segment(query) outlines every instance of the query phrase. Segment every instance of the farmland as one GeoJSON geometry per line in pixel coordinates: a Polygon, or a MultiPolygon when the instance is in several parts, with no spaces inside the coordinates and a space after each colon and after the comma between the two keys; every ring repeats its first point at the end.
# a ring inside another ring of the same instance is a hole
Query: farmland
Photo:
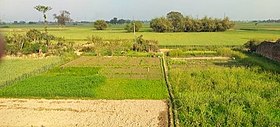
{"type": "MultiPolygon", "coordinates": [[[[137,31],[136,36],[143,35],[145,39],[153,40],[157,40],[160,45],[243,45],[247,41],[251,39],[268,40],[275,40],[279,38],[280,32],[279,33],[280,23],[270,23],[272,24],[264,23],[260,23],[257,27],[252,23],[236,23],[235,28],[225,32],[204,32],[196,33],[198,32],[180,33],[159,33],[151,32],[151,29],[148,24],[145,24],[143,28],[138,32],[137,31]]],[[[73,26],[59,27],[55,25],[51,25],[49,28],[49,33],[59,37],[63,37],[67,40],[76,42],[81,43],[85,42],[89,36],[93,35],[101,37],[105,39],[134,39],[133,33],[128,33],[123,29],[125,25],[111,25],[107,30],[99,31],[94,29],[92,24],[85,24],[83,25],[73,26]]],[[[10,28],[0,28],[1,31],[8,35],[14,33],[14,32],[19,33],[24,33],[31,29],[38,29],[43,31],[43,25],[11,25],[10,28]]]]}
{"type": "Polygon", "coordinates": [[[13,80],[18,77],[24,74],[32,73],[32,72],[37,70],[45,66],[57,63],[61,60],[60,59],[59,57],[49,57],[47,58],[43,58],[39,59],[35,58],[5,58],[2,62],[1,60],[0,67],[0,75],[1,79],[0,80],[0,84],[2,84],[7,81],[13,80]]]}
{"type": "Polygon", "coordinates": [[[280,86],[278,73],[280,68],[279,64],[259,56],[251,54],[246,54],[235,51],[233,52],[238,59],[216,59],[212,60],[190,59],[181,60],[175,59],[169,59],[168,61],[170,72],[170,79],[175,96],[175,101],[178,108],[180,125],[183,126],[279,126],[280,117],[279,100],[279,94],[280,86]]]}
{"type": "Polygon", "coordinates": [[[168,95],[161,70],[159,58],[144,58],[122,57],[81,57],[64,65],[53,69],[45,73],[43,73],[15,83],[0,90],[0,96],[3,97],[37,98],[68,98],[103,99],[166,99],[168,95]]]}

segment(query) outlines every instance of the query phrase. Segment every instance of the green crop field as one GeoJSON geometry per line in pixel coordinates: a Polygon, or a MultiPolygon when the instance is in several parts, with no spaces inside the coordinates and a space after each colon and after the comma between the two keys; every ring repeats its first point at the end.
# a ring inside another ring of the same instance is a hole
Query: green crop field
{"type": "Polygon", "coordinates": [[[47,72],[15,83],[0,90],[0,96],[3,97],[37,98],[74,98],[107,99],[164,99],[168,98],[167,90],[163,78],[160,65],[160,60],[157,58],[148,58],[126,57],[81,57],[60,67],[51,70],[47,72]]]}
{"type": "Polygon", "coordinates": [[[173,60],[169,59],[168,62],[170,70],[170,81],[174,91],[176,103],[179,114],[179,119],[181,126],[280,126],[280,109],[279,105],[280,99],[280,92],[279,74],[280,68],[279,63],[274,62],[258,55],[246,54],[235,52],[238,57],[233,60],[173,60]]]}
{"type": "MultiPolygon", "coordinates": [[[[198,32],[183,33],[185,32],[179,33],[159,33],[151,32],[151,29],[148,24],[145,24],[143,28],[138,33],[137,31],[136,36],[143,35],[145,39],[158,40],[160,45],[242,45],[246,42],[251,39],[266,40],[277,40],[280,36],[280,23],[260,23],[257,27],[252,23],[236,23],[235,28],[231,30],[224,32],[204,32],[196,33],[198,32]]],[[[49,33],[59,37],[63,37],[68,40],[81,43],[85,42],[88,37],[92,35],[99,36],[105,39],[134,39],[133,33],[127,33],[123,28],[125,27],[122,25],[111,25],[107,30],[99,31],[94,29],[92,24],[88,24],[84,25],[72,26],[63,27],[59,27],[55,25],[49,25],[49,33]]],[[[7,28],[0,28],[0,31],[4,32],[7,35],[14,33],[14,32],[19,33],[24,33],[30,29],[38,29],[43,31],[43,25],[12,25],[7,28]]]]}
{"type": "Polygon", "coordinates": [[[43,58],[39,59],[33,58],[6,58],[1,61],[0,62],[0,81],[0,85],[7,81],[13,80],[18,77],[24,74],[33,72],[34,70],[39,69],[43,67],[51,64],[58,63],[61,59],[58,57],[50,57],[48,58],[43,58]]]}

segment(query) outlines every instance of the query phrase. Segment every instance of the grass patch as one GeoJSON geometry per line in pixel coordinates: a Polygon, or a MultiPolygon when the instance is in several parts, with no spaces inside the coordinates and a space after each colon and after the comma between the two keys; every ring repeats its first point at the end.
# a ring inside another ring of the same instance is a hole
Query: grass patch
{"type": "Polygon", "coordinates": [[[8,86],[0,90],[0,96],[5,97],[9,97],[40,98],[40,97],[47,98],[64,98],[68,97],[72,98],[81,97],[94,97],[93,89],[105,81],[105,77],[98,75],[98,68],[69,68],[63,69],[57,68],[46,73],[20,81],[10,86],[8,86]]]}
{"type": "Polygon", "coordinates": [[[96,98],[109,99],[164,99],[168,98],[168,92],[164,83],[162,80],[153,80],[133,79],[128,79],[130,80],[124,79],[109,79],[102,85],[101,85],[94,90],[96,94],[96,98]]]}
{"type": "Polygon", "coordinates": [[[73,98],[96,99],[168,99],[168,94],[162,75],[160,66],[160,62],[158,58],[120,57],[88,57],[81,57],[66,64],[61,67],[55,68],[45,73],[24,80],[0,89],[0,97],[32,98],[73,98]]]}
{"type": "MultiPolygon", "coordinates": [[[[158,40],[160,45],[242,45],[246,42],[251,39],[264,40],[277,40],[280,36],[280,29],[279,24],[263,24],[265,25],[259,24],[259,27],[254,26],[254,23],[237,23],[235,29],[230,31],[222,32],[191,32],[185,33],[187,32],[173,33],[162,33],[150,32],[151,30],[148,25],[145,25],[143,29],[136,33],[136,37],[137,36],[143,35],[145,39],[152,40],[158,40]]],[[[94,29],[91,24],[85,26],[81,25],[75,26],[68,26],[64,28],[60,28],[54,25],[49,25],[49,33],[59,37],[63,37],[68,40],[77,42],[82,43],[86,42],[87,37],[92,35],[99,36],[105,39],[129,39],[133,40],[135,36],[131,33],[127,33],[123,28],[125,26],[118,26],[112,25],[106,30],[99,31],[94,29]]],[[[11,25],[10,28],[2,28],[2,31],[6,34],[11,34],[14,32],[20,33],[24,33],[31,28],[39,29],[39,30],[43,31],[44,25],[11,25]]]]}
{"type": "Polygon", "coordinates": [[[280,111],[279,104],[280,98],[279,94],[280,88],[280,81],[279,74],[271,70],[273,68],[278,70],[279,66],[269,60],[250,54],[244,54],[240,53],[235,55],[242,55],[236,60],[199,60],[173,61],[174,60],[169,61],[170,75],[170,80],[175,93],[176,102],[179,113],[180,124],[183,126],[278,126],[280,119],[278,112],[280,111]]]}

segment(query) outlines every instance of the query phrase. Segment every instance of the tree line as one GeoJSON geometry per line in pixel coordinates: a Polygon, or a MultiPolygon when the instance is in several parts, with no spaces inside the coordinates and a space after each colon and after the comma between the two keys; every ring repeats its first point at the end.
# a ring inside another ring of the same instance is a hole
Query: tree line
{"type": "Polygon", "coordinates": [[[173,12],[169,12],[166,17],[161,17],[152,19],[150,23],[150,27],[156,32],[218,32],[225,31],[233,27],[234,25],[234,23],[227,17],[226,17],[223,19],[213,18],[205,16],[205,17],[201,19],[195,18],[197,19],[188,16],[184,17],[180,12],[176,12],[172,11],[173,12]]]}

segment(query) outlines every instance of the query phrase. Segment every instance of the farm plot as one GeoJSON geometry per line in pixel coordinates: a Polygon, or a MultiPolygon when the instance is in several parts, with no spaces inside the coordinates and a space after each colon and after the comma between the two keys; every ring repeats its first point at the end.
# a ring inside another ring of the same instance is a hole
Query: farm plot
{"type": "Polygon", "coordinates": [[[158,58],[145,58],[123,57],[81,57],[64,65],[37,76],[35,76],[6,87],[0,90],[0,97],[5,97],[37,98],[73,98],[106,99],[166,99],[168,95],[161,72],[160,61],[158,58]]]}
{"type": "Polygon", "coordinates": [[[157,126],[162,127],[167,127],[168,119],[167,112],[168,114],[167,106],[166,102],[161,100],[68,100],[56,100],[34,99],[0,99],[0,126],[10,127],[19,126],[40,126],[63,127],[78,127],[91,126],[98,127],[127,126],[136,126],[153,127],[157,126]]]}
{"type": "Polygon", "coordinates": [[[176,104],[178,108],[180,125],[185,126],[280,126],[280,109],[279,105],[280,99],[280,81],[278,73],[272,72],[264,67],[261,68],[259,63],[264,63],[271,67],[275,67],[274,70],[279,69],[279,65],[275,64],[269,60],[254,58],[254,61],[249,62],[250,56],[245,58],[234,60],[218,59],[220,60],[203,60],[189,59],[181,60],[169,59],[168,61],[170,72],[170,79],[175,95],[176,104]],[[245,63],[244,60],[248,60],[245,63]]]}
{"type": "Polygon", "coordinates": [[[0,64],[0,85],[8,81],[13,80],[25,74],[28,74],[33,72],[44,67],[49,66],[52,64],[58,63],[60,60],[60,58],[59,57],[55,57],[41,58],[40,59],[36,58],[9,58],[7,57],[1,61],[0,64]]]}

